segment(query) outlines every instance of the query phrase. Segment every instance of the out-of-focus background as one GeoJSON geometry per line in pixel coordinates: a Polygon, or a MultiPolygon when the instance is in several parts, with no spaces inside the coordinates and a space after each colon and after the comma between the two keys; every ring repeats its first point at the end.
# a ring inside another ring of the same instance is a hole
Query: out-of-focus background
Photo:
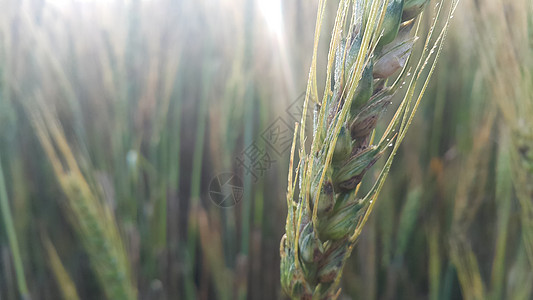
{"type": "MultiPolygon", "coordinates": [[[[288,160],[295,121],[299,121],[312,53],[318,1],[240,0],[167,1],[163,0],[1,0],[0,17],[0,299],[280,299],[279,268],[279,243],[285,227],[288,160]]],[[[341,299],[532,299],[533,292],[533,4],[528,0],[460,0],[438,66],[414,122],[399,151],[381,196],[344,272],[341,299]]],[[[318,64],[324,66],[337,3],[327,5],[318,64]]],[[[445,1],[431,1],[424,12],[431,17],[438,5],[450,5],[445,1]]]]}

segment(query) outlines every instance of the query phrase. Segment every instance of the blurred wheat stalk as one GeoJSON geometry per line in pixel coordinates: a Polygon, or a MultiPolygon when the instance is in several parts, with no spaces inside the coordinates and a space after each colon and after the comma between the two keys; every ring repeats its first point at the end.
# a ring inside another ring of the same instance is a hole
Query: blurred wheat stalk
{"type": "Polygon", "coordinates": [[[484,115],[474,136],[473,150],[460,175],[458,192],[456,196],[450,241],[450,256],[457,270],[458,277],[465,299],[527,299],[531,293],[531,266],[533,266],[533,201],[533,111],[533,2],[525,0],[512,1],[495,0],[479,2],[469,1],[467,10],[475,12],[471,20],[476,44],[480,51],[478,76],[484,80],[488,91],[488,97],[483,109],[484,115]],[[484,184],[490,176],[491,152],[491,134],[498,132],[498,145],[495,151],[496,160],[495,167],[495,201],[497,206],[495,218],[495,248],[490,275],[490,281],[484,280],[481,258],[475,254],[473,238],[468,238],[468,232],[472,225],[486,195],[484,184]],[[516,198],[519,204],[519,227],[518,236],[523,236],[514,249],[510,243],[513,239],[513,205],[516,198]]]}
{"type": "Polygon", "coordinates": [[[24,270],[21,258],[20,256],[19,243],[16,235],[10,206],[5,182],[4,178],[4,174],[0,156],[0,211],[7,234],[15,268],[17,283],[20,294],[22,299],[30,299],[28,287],[24,274],[24,270]]]}
{"type": "Polygon", "coordinates": [[[485,52],[485,69],[487,73],[492,75],[489,79],[492,84],[494,99],[500,110],[502,117],[501,135],[510,137],[510,152],[511,170],[515,191],[521,207],[522,234],[530,265],[533,267],[533,123],[533,2],[520,0],[509,2],[500,0],[483,8],[481,25],[483,34],[482,42],[489,51],[485,52]],[[495,22],[499,26],[494,26],[495,22]]]}
{"type": "MultiPolygon", "coordinates": [[[[434,42],[431,38],[440,19],[443,5],[437,5],[435,17],[425,39],[424,47],[414,71],[408,62],[420,28],[415,18],[421,13],[427,2],[414,0],[362,1],[340,1],[333,30],[328,59],[326,87],[321,102],[317,93],[316,72],[316,52],[326,0],[320,2],[317,20],[313,58],[303,112],[307,110],[310,99],[316,103],[313,136],[310,153],[305,152],[305,114],[301,121],[299,157],[296,174],[300,179],[293,182],[291,170],[289,174],[287,198],[288,212],[285,235],[281,242],[281,280],[284,291],[293,298],[316,299],[338,298],[340,291],[338,287],[343,268],[373,207],[387,175],[394,156],[412,120],[436,63],[456,2],[452,2],[448,17],[434,42]],[[404,84],[411,72],[415,73],[410,79],[404,98],[378,143],[374,144],[377,121],[391,103],[391,99],[404,84]],[[370,191],[362,197],[357,194],[364,175],[392,145],[394,145],[385,165],[370,191]],[[431,67],[428,73],[422,73],[432,58],[431,67]],[[296,181],[298,181],[299,192],[295,201],[296,181]],[[412,27],[416,27],[415,37],[411,35],[412,27]],[[392,77],[400,70],[399,76],[392,77]],[[419,88],[419,80],[424,83],[419,88]]],[[[297,138],[295,133],[292,152],[293,158],[297,138]]]]}
{"type": "Polygon", "coordinates": [[[39,94],[36,94],[36,101],[30,106],[26,107],[34,126],[37,135],[51,163],[55,175],[68,200],[64,203],[67,215],[77,232],[88,254],[94,271],[108,299],[136,299],[136,291],[133,285],[128,257],[113,214],[108,203],[104,202],[100,196],[100,191],[95,187],[90,185],[79,166],[60,125],[39,94]]]}

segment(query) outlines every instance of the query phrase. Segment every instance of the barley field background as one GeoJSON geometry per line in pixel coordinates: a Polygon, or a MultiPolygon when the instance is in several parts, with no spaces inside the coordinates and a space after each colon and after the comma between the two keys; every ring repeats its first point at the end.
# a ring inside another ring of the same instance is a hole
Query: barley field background
{"type": "MultiPolygon", "coordinates": [[[[0,0],[0,299],[285,299],[280,284],[280,240],[285,232],[287,180],[293,134],[302,115],[309,114],[308,128],[311,135],[313,112],[302,110],[309,73],[319,1],[286,0],[0,0]]],[[[533,299],[533,2],[529,0],[461,0],[449,20],[450,25],[438,62],[412,124],[395,157],[387,179],[349,260],[344,268],[339,299],[533,299]]],[[[326,62],[338,1],[330,1],[322,15],[323,40],[318,44],[318,78],[326,77],[326,62]]],[[[431,1],[425,7],[420,31],[428,30],[439,6],[450,12],[453,1],[431,1]]],[[[377,161],[364,178],[377,178],[384,161],[377,161]]],[[[395,109],[390,109],[375,131],[383,131],[395,109]]]]}

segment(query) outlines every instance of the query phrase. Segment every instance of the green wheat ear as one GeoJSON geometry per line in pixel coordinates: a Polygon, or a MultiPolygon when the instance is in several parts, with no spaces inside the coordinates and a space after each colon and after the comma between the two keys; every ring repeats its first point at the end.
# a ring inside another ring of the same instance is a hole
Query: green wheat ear
{"type": "MultiPolygon", "coordinates": [[[[92,268],[107,299],[136,299],[137,291],[133,283],[129,262],[124,242],[121,237],[114,215],[109,205],[100,199],[97,189],[89,183],[66,139],[64,132],[59,122],[45,104],[41,95],[37,92],[34,106],[27,105],[25,108],[32,122],[38,138],[49,160],[55,176],[66,198],[64,205],[67,215],[88,255],[92,268]]],[[[62,289],[68,289],[71,295],[73,287],[61,286],[62,289]]],[[[66,284],[64,273],[59,284],[66,284]]]]}
{"type": "Polygon", "coordinates": [[[287,198],[288,208],[286,232],[280,244],[281,266],[281,284],[286,294],[294,299],[335,299],[340,295],[339,283],[343,268],[380,191],[398,147],[404,137],[432,73],[447,31],[450,17],[457,3],[453,1],[448,18],[430,49],[430,41],[441,12],[441,7],[437,8],[434,22],[428,32],[418,65],[414,70],[405,95],[388,127],[378,143],[373,144],[376,125],[408,75],[407,65],[415,44],[420,23],[416,24],[416,19],[422,12],[428,0],[368,0],[344,1],[340,0],[329,53],[326,89],[321,103],[316,90],[316,67],[317,45],[326,1],[320,1],[315,38],[315,45],[304,110],[309,106],[309,99],[316,100],[313,139],[310,153],[305,152],[305,113],[301,122],[299,155],[300,159],[296,171],[299,181],[299,195],[295,196],[296,184],[292,181],[296,138],[295,132],[291,158],[287,198]],[[394,146],[372,189],[363,197],[358,197],[359,186],[365,174],[392,145],[394,146]],[[431,67],[425,78],[421,73],[432,59],[431,67]],[[424,77],[422,88],[417,89],[417,81],[424,77]],[[415,97],[415,89],[420,90],[415,97]]]}

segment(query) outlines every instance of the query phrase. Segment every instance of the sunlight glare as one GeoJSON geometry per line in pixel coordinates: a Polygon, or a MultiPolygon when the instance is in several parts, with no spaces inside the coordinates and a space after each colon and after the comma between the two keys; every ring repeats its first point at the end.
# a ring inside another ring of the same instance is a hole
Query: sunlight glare
{"type": "Polygon", "coordinates": [[[282,26],[281,0],[258,0],[259,8],[266,20],[268,26],[271,31],[272,32],[279,36],[281,34],[282,26]]]}

